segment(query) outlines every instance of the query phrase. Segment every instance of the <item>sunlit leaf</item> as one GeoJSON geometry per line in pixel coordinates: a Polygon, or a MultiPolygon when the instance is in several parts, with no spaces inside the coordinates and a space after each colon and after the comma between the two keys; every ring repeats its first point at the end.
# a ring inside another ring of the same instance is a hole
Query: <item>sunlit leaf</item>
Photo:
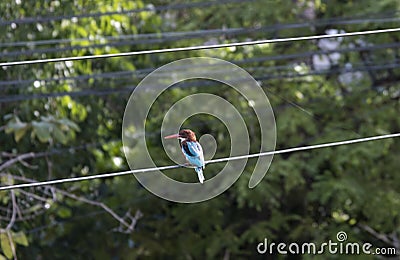
{"type": "Polygon", "coordinates": [[[13,233],[12,235],[14,242],[20,245],[27,246],[28,246],[28,240],[24,232],[20,231],[21,232],[13,233]]]}
{"type": "Polygon", "coordinates": [[[71,216],[72,214],[71,210],[65,207],[61,207],[58,211],[57,214],[62,218],[67,218],[71,216]]]}
{"type": "Polygon", "coordinates": [[[49,123],[45,122],[41,122],[33,121],[32,123],[33,129],[36,135],[41,142],[47,142],[49,141],[51,137],[51,133],[53,126],[49,123]]]}
{"type": "Polygon", "coordinates": [[[27,123],[20,121],[21,120],[17,117],[16,116],[13,120],[9,121],[7,125],[6,124],[5,132],[7,133],[11,133],[21,129],[23,129],[27,127],[27,123]]]}
{"type": "Polygon", "coordinates": [[[24,127],[23,127],[19,129],[14,131],[14,137],[16,142],[19,142],[26,133],[28,129],[28,127],[26,126],[24,127]]]}
{"type": "Polygon", "coordinates": [[[12,248],[10,242],[9,238],[7,234],[8,233],[3,232],[1,233],[0,234],[0,242],[2,250],[5,256],[9,259],[11,259],[13,256],[12,248]]]}
{"type": "Polygon", "coordinates": [[[66,144],[67,142],[67,138],[65,134],[63,132],[58,126],[55,126],[53,129],[53,134],[56,140],[60,142],[61,143],[66,144]]]}
{"type": "Polygon", "coordinates": [[[58,120],[58,122],[69,127],[70,128],[76,131],[80,131],[80,129],[78,125],[72,121],[68,119],[64,119],[66,118],[58,120]]]}

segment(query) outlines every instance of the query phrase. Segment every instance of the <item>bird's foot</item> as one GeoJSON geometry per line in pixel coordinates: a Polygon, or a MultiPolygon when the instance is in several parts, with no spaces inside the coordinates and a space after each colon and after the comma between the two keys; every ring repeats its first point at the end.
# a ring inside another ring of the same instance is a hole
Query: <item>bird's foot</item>
{"type": "Polygon", "coordinates": [[[187,162],[180,165],[184,166],[182,167],[191,168],[195,168],[197,167],[187,162]]]}

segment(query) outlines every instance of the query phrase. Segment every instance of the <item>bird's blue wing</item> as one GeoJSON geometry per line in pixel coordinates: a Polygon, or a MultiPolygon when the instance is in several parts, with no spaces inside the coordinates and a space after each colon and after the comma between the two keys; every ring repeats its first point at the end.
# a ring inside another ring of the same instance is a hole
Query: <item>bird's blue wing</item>
{"type": "Polygon", "coordinates": [[[194,157],[198,157],[203,155],[203,151],[201,146],[200,143],[196,142],[187,142],[187,145],[188,149],[190,152],[194,157]]]}
{"type": "Polygon", "coordinates": [[[199,142],[186,142],[184,146],[181,147],[184,149],[182,149],[185,154],[186,154],[188,161],[192,164],[200,167],[204,167],[204,159],[203,150],[199,142]],[[185,152],[185,150],[186,148],[189,153],[185,152]]]}

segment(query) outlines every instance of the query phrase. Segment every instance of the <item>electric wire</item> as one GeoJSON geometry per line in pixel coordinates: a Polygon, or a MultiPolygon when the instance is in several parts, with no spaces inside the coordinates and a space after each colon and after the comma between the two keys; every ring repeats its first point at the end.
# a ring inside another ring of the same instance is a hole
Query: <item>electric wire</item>
{"type": "MultiPolygon", "coordinates": [[[[316,55],[324,55],[332,53],[345,53],[350,52],[373,51],[392,48],[394,49],[400,47],[400,43],[395,42],[393,43],[388,43],[376,45],[368,46],[362,46],[329,50],[321,50],[290,54],[274,55],[261,57],[257,57],[247,58],[239,60],[228,60],[236,65],[242,64],[260,62],[281,60],[288,59],[304,58],[309,57],[316,55]]],[[[74,81],[86,80],[91,79],[107,79],[118,78],[135,76],[136,77],[142,75],[144,76],[151,72],[157,68],[145,68],[143,69],[137,69],[133,71],[117,71],[83,75],[75,76],[62,77],[58,77],[38,79],[24,79],[4,81],[0,81],[0,87],[4,88],[8,88],[12,86],[19,85],[26,85],[36,82],[34,81],[45,82],[51,82],[74,81]]]]}
{"type": "MultiPolygon", "coordinates": [[[[55,87],[62,82],[69,82],[75,84],[70,84],[70,88],[76,86],[76,82],[83,81],[87,82],[90,85],[95,84],[97,89],[101,84],[99,83],[105,83],[108,87],[111,83],[120,85],[127,82],[132,83],[131,79],[142,79],[156,69],[152,68],[148,68],[144,69],[139,69],[132,71],[119,71],[94,74],[89,74],[77,76],[73,76],[25,80],[20,80],[0,81],[0,89],[16,89],[28,87],[33,87],[29,84],[39,82],[41,86],[46,86],[46,88],[50,88],[55,87]],[[51,84],[56,83],[58,84],[51,84]]],[[[291,72],[293,71],[296,64],[287,64],[289,65],[265,66],[260,65],[253,67],[245,67],[246,71],[251,73],[262,72],[270,74],[272,73],[291,72]]],[[[370,61],[366,61],[361,63],[351,63],[351,68],[366,70],[370,68],[375,69],[381,65],[385,67],[389,65],[396,65],[400,59],[394,59],[381,64],[375,63],[370,61]]],[[[246,64],[246,60],[233,60],[229,62],[236,64],[246,64]]],[[[227,73],[227,70],[212,70],[216,74],[227,73]]],[[[337,65],[334,70],[324,69],[327,72],[331,71],[336,72],[340,69],[337,65]]],[[[348,72],[349,68],[345,67],[339,72],[348,72]]],[[[175,69],[185,69],[185,67],[178,67],[175,69]]],[[[161,77],[165,75],[164,73],[157,75],[161,77]]],[[[195,64],[194,67],[198,67],[195,64]]],[[[316,69],[320,71],[322,69],[316,69]]]]}
{"type": "MultiPolygon", "coordinates": [[[[73,91],[54,92],[46,93],[21,94],[0,96],[0,103],[18,102],[37,99],[50,98],[54,98],[66,96],[74,97],[91,96],[106,96],[114,94],[119,94],[130,93],[135,89],[136,85],[129,84],[123,87],[113,88],[89,89],[73,91]]],[[[255,76],[255,80],[260,81],[265,81],[277,79],[290,79],[311,76],[334,75],[342,73],[352,73],[364,71],[376,71],[400,68],[400,63],[393,63],[389,64],[383,64],[367,66],[352,67],[351,69],[345,68],[338,68],[327,70],[316,70],[304,73],[284,73],[284,74],[255,76]]],[[[193,82],[175,86],[171,87],[185,88],[208,86],[205,82],[193,82]]],[[[216,84],[218,83],[212,82],[211,84],[216,84]]],[[[240,78],[235,80],[240,81],[240,78]]]]}
{"type": "Polygon", "coordinates": [[[88,60],[104,58],[109,58],[133,56],[139,55],[167,53],[188,51],[216,49],[223,48],[267,44],[299,41],[324,39],[355,36],[379,34],[380,33],[391,33],[400,31],[400,28],[388,28],[384,29],[352,32],[332,34],[318,35],[294,37],[273,39],[260,40],[240,42],[206,45],[202,45],[183,47],[169,48],[138,51],[115,53],[102,54],[96,55],[78,56],[44,59],[30,60],[18,61],[4,62],[0,63],[2,67],[22,65],[40,64],[54,62],[74,61],[81,60],[88,60]]]}
{"type": "Polygon", "coordinates": [[[151,12],[173,10],[178,10],[190,8],[207,7],[217,5],[221,5],[225,4],[236,3],[252,2],[255,0],[221,0],[217,1],[199,2],[186,3],[174,4],[162,6],[157,6],[149,5],[143,8],[125,10],[104,12],[90,13],[77,14],[63,15],[43,17],[28,17],[11,20],[0,20],[0,25],[22,24],[39,23],[45,23],[67,19],[72,20],[70,19],[92,18],[96,18],[104,16],[121,15],[125,15],[138,13],[145,12],[151,12]]]}
{"type": "MultiPolygon", "coordinates": [[[[249,2],[258,2],[255,0],[218,0],[220,1],[199,2],[174,4],[162,6],[155,6],[149,5],[143,8],[115,11],[80,14],[60,15],[56,16],[40,17],[41,16],[33,17],[29,17],[19,18],[11,20],[0,20],[0,25],[24,24],[41,23],[47,23],[55,21],[68,20],[78,19],[83,18],[96,18],[104,16],[121,15],[127,15],[144,12],[158,12],[171,10],[174,11],[185,9],[195,8],[200,7],[207,7],[226,4],[237,3],[239,4],[249,2]]],[[[395,15],[399,13],[399,11],[388,11],[390,12],[376,13],[367,13],[351,16],[354,18],[363,19],[363,21],[366,17],[370,19],[382,18],[382,19],[395,15]]],[[[326,18],[325,21],[328,22],[332,22],[347,19],[342,17],[326,18]]]]}
{"type": "MultiPolygon", "coordinates": [[[[384,18],[348,19],[333,21],[327,21],[323,19],[300,23],[277,24],[273,25],[249,28],[232,28],[210,29],[192,31],[170,32],[165,32],[142,34],[129,34],[114,36],[97,36],[86,38],[80,38],[74,39],[70,38],[64,39],[56,39],[31,41],[6,42],[0,43],[0,47],[21,47],[26,46],[31,47],[35,46],[59,44],[67,44],[85,42],[119,41],[119,45],[114,45],[117,43],[106,43],[94,45],[74,46],[75,49],[63,48],[59,51],[66,50],[74,50],[79,47],[86,48],[97,48],[105,46],[113,46],[154,43],[159,42],[174,41],[182,39],[197,38],[216,35],[232,36],[253,33],[258,33],[271,31],[274,32],[286,29],[296,29],[309,27],[311,26],[316,27],[325,26],[362,24],[367,23],[381,23],[396,22],[400,21],[400,17],[386,17],[384,18]]],[[[22,51],[19,55],[18,51],[13,52],[1,53],[2,57],[28,54],[35,50],[30,50],[28,51],[22,51]]],[[[54,52],[52,48],[41,48],[40,51],[34,53],[42,53],[47,50],[54,52]]]]}
{"type": "MultiPolygon", "coordinates": [[[[400,133],[393,133],[391,134],[381,135],[362,138],[333,142],[312,145],[296,147],[273,151],[263,152],[245,155],[221,158],[211,160],[204,162],[207,164],[212,164],[253,158],[269,156],[280,154],[324,148],[358,143],[400,137],[400,133]]],[[[0,186],[0,191],[24,188],[35,187],[59,184],[74,182],[113,177],[131,174],[145,173],[175,169],[185,167],[181,165],[173,165],[149,168],[137,169],[124,171],[85,176],[51,180],[17,184],[4,186],[0,186]]]]}

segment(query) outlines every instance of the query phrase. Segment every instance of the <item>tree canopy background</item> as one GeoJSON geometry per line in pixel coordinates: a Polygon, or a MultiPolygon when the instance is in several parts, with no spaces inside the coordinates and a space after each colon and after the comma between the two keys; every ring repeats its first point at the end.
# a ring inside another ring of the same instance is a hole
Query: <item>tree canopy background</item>
{"type": "MultiPolygon", "coordinates": [[[[266,238],[275,242],[324,242],[335,239],[338,231],[346,231],[349,241],[370,243],[377,247],[394,247],[400,252],[400,210],[399,139],[390,139],[379,141],[275,156],[266,176],[254,190],[246,187],[255,161],[249,160],[245,171],[231,188],[216,198],[198,204],[180,204],[166,201],[155,196],[142,187],[132,175],[57,185],[0,192],[0,226],[1,258],[40,259],[131,259],[144,257],[182,259],[215,258],[247,259],[251,257],[265,257],[257,253],[256,246],[266,238]]],[[[122,116],[131,91],[145,75],[160,66],[180,58],[203,56],[220,58],[238,64],[259,80],[273,107],[277,126],[277,149],[398,132],[400,128],[400,69],[399,32],[373,35],[216,49],[200,51],[166,53],[119,58],[61,62],[0,68],[0,169],[1,185],[96,174],[128,169],[121,141],[122,116]]],[[[0,4],[0,57],[2,62],[11,61],[101,54],[254,40],[361,31],[399,27],[400,2],[395,0],[367,1],[258,1],[130,1],[2,0],[0,4]]],[[[162,150],[159,128],[166,111],[176,101],[190,94],[204,92],[216,94],[228,100],[244,115],[251,137],[251,151],[256,153],[260,143],[259,125],[250,104],[236,92],[224,86],[199,85],[187,88],[174,88],[162,94],[152,108],[151,115],[146,123],[148,144],[159,165],[172,164],[162,150]]],[[[230,143],[226,129],[217,119],[199,116],[191,118],[184,124],[200,134],[211,133],[219,143],[215,159],[229,154],[230,143]]],[[[179,169],[167,173],[171,178],[195,182],[196,177],[192,170],[179,169]]],[[[209,165],[205,174],[214,174],[224,165],[209,165]]],[[[375,259],[373,255],[354,256],[363,259],[375,259]]],[[[307,259],[311,256],[302,255],[298,259],[307,259]]]]}

